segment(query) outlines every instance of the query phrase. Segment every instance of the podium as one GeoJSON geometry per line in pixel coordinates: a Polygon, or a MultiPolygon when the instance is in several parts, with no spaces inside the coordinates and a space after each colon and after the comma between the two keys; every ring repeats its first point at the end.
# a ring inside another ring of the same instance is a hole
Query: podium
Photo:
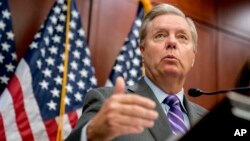
{"type": "Polygon", "coordinates": [[[213,109],[206,115],[184,135],[178,140],[180,141],[220,141],[224,140],[243,141],[250,141],[250,97],[233,92],[228,92],[226,98],[213,109]]]}

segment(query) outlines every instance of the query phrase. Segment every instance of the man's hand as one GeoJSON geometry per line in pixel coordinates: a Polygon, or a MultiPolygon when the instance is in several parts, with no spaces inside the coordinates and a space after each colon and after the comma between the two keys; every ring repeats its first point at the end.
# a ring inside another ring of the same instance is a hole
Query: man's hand
{"type": "Polygon", "coordinates": [[[154,124],[154,120],[158,117],[158,113],[154,109],[156,105],[153,101],[147,98],[137,95],[125,94],[125,83],[122,77],[118,77],[115,85],[114,94],[110,98],[106,100],[99,112],[98,112],[90,122],[87,128],[87,137],[89,141],[95,141],[99,140],[104,141],[108,141],[113,139],[121,135],[130,134],[135,134],[143,132],[145,127],[152,127],[154,124]]]}

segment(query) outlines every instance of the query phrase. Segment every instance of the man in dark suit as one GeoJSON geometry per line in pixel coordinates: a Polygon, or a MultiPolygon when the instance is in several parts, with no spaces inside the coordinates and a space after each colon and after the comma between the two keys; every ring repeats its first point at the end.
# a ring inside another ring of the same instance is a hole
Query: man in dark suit
{"type": "Polygon", "coordinates": [[[186,76],[193,66],[195,58],[197,43],[197,32],[194,24],[191,19],[187,18],[178,8],[167,4],[161,4],[154,7],[144,18],[140,31],[140,48],[145,69],[145,76],[141,78],[139,82],[132,86],[125,87],[124,81],[121,77],[117,78],[115,88],[100,88],[89,91],[86,95],[84,103],[82,115],[73,131],[66,140],[69,141],[108,141],[112,140],[119,141],[163,141],[174,135],[181,133],[183,134],[195,124],[200,119],[205,115],[206,110],[190,101],[185,97],[183,87],[186,76]],[[173,108],[166,103],[166,99],[174,95],[178,100],[172,103],[178,103],[179,114],[172,113],[173,108]],[[168,116],[172,114],[172,119],[168,116]]]}

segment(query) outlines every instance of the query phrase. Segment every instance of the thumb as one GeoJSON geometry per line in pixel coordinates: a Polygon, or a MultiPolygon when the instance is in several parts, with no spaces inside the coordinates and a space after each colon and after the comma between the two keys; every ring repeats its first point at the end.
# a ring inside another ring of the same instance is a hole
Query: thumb
{"type": "Polygon", "coordinates": [[[119,77],[116,78],[116,81],[114,90],[114,94],[121,94],[125,92],[125,83],[123,78],[119,76],[119,77]]]}

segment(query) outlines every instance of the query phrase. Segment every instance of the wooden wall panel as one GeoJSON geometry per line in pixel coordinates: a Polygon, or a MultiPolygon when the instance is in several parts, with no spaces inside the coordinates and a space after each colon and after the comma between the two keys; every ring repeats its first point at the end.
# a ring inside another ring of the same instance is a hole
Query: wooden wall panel
{"type": "Polygon", "coordinates": [[[239,38],[223,33],[219,33],[219,38],[218,43],[219,41],[218,52],[218,83],[219,89],[226,89],[231,88],[235,86],[235,81],[238,73],[245,60],[250,57],[250,41],[243,40],[239,38]]]}
{"type": "MultiPolygon", "coordinates": [[[[199,40],[198,41],[198,51],[196,55],[196,59],[195,64],[193,68],[187,78],[185,86],[186,93],[187,95],[187,90],[190,88],[199,88],[203,90],[211,91],[217,89],[216,80],[216,65],[217,67],[216,60],[216,30],[213,29],[205,26],[201,24],[196,23],[197,30],[199,37],[198,35],[199,40]]],[[[216,99],[216,95],[212,96],[201,96],[196,98],[190,97],[191,100],[199,104],[208,109],[210,109],[215,105],[217,101],[216,99]]]]}
{"type": "MultiPolygon", "coordinates": [[[[17,54],[18,58],[19,59],[24,56],[25,53],[28,46],[32,41],[34,37],[34,36],[39,29],[41,25],[44,21],[56,0],[24,0],[20,1],[16,0],[8,0],[11,12],[13,28],[15,35],[15,41],[17,50],[17,54]]],[[[77,0],[77,3],[80,14],[82,19],[82,23],[84,23],[84,29],[87,29],[88,25],[89,4],[89,0],[77,0]]]]}
{"type": "Polygon", "coordinates": [[[89,43],[91,50],[93,61],[94,66],[96,70],[96,75],[98,79],[98,85],[103,86],[107,79],[111,71],[112,67],[119,52],[122,46],[124,41],[128,34],[133,21],[136,15],[138,3],[137,1],[127,0],[94,0],[93,3],[92,18],[90,30],[91,30],[90,38],[89,43]]]}
{"type": "Polygon", "coordinates": [[[17,51],[17,55],[19,59],[24,56],[25,53],[28,46],[32,41],[36,32],[39,30],[40,26],[43,22],[55,0],[42,0],[44,1],[36,0],[24,0],[20,1],[12,0],[8,0],[11,12],[13,29],[15,34],[15,40],[17,51]]]}
{"type": "Polygon", "coordinates": [[[232,0],[219,0],[215,2],[217,2],[218,10],[218,24],[219,28],[226,32],[229,32],[226,34],[232,34],[239,37],[244,38],[247,40],[250,40],[250,27],[249,29],[250,21],[250,1],[248,0],[242,0],[238,1],[232,0]]]}
{"type": "Polygon", "coordinates": [[[155,4],[164,3],[168,3],[176,6],[182,10],[187,16],[191,17],[197,21],[198,21],[213,25],[216,25],[216,12],[215,1],[213,0],[205,0],[207,1],[201,0],[190,0],[186,1],[180,0],[153,0],[151,1],[155,4]]]}

